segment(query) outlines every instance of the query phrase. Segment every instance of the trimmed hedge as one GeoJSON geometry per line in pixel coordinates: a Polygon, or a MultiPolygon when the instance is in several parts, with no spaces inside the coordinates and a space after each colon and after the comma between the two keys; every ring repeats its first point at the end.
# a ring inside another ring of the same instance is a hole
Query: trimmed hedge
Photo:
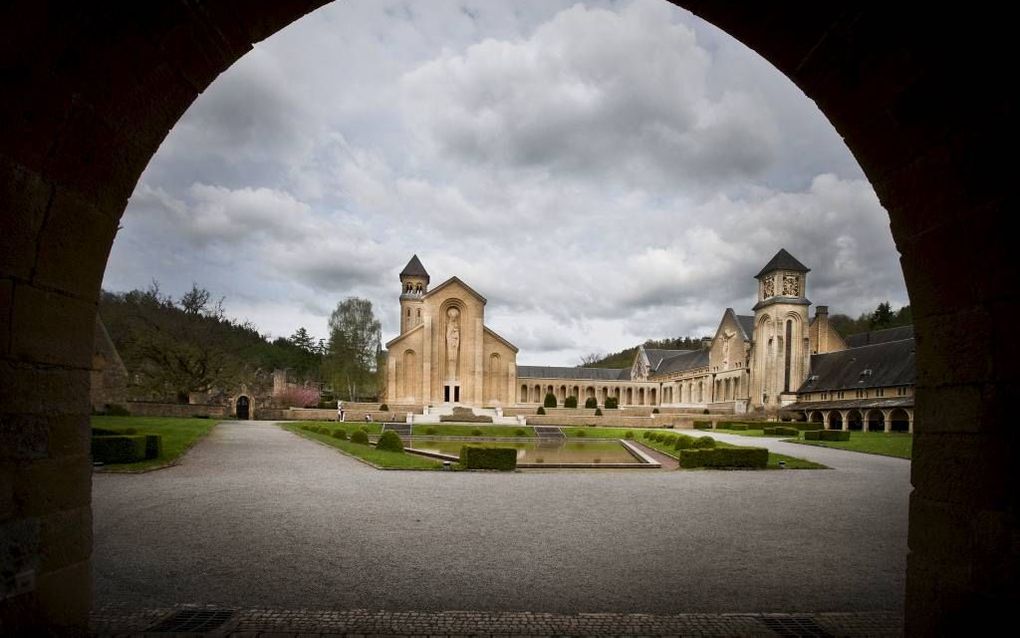
{"type": "Polygon", "coordinates": [[[618,409],[619,405],[618,399],[615,397],[607,397],[604,403],[604,407],[608,409],[618,409]]]}
{"type": "Polygon", "coordinates": [[[545,396],[543,406],[546,407],[553,408],[557,407],[557,399],[553,393],[547,393],[545,396]]]}
{"type": "Polygon", "coordinates": [[[596,407],[595,409],[594,416],[603,416],[603,414],[601,408],[596,407]]]}
{"type": "Polygon", "coordinates": [[[763,428],[763,434],[771,436],[797,436],[800,430],[794,427],[782,426],[776,426],[774,427],[767,427],[763,428]]]}
{"type": "Polygon", "coordinates": [[[703,430],[712,430],[712,423],[707,421],[694,421],[693,425],[694,429],[703,430]]]}
{"type": "Polygon", "coordinates": [[[162,453],[162,435],[151,435],[145,435],[146,444],[145,459],[157,459],[162,453]]]}
{"type": "Polygon", "coordinates": [[[651,413],[654,414],[660,414],[660,412],[659,408],[655,407],[653,409],[651,413]]]}
{"type": "Polygon", "coordinates": [[[91,438],[91,451],[93,460],[104,463],[131,463],[141,461],[146,459],[148,441],[145,435],[109,435],[107,436],[96,436],[91,438]]]}
{"type": "Polygon", "coordinates": [[[466,445],[461,448],[459,463],[467,469],[489,469],[506,471],[515,470],[517,465],[517,450],[513,448],[501,448],[466,445]]]}
{"type": "Polygon", "coordinates": [[[541,406],[537,408],[536,414],[539,415],[545,415],[546,413],[545,408],[541,406]]]}
{"type": "Polygon", "coordinates": [[[575,396],[569,396],[563,401],[564,408],[577,408],[578,402],[578,398],[575,396]]]}
{"type": "Polygon", "coordinates": [[[341,440],[345,440],[348,438],[346,430],[342,429],[338,429],[333,431],[331,435],[333,437],[341,440]]]}
{"type": "Polygon", "coordinates": [[[359,429],[354,431],[350,436],[350,441],[353,443],[357,443],[365,445],[369,445],[369,438],[367,433],[363,430],[359,429]]]}
{"type": "Polygon", "coordinates": [[[589,409],[593,408],[597,408],[597,400],[593,397],[588,397],[585,401],[585,408],[589,409]]]}
{"type": "Polygon", "coordinates": [[[404,452],[404,447],[402,441],[398,434],[395,432],[387,430],[382,433],[377,443],[376,448],[380,450],[384,450],[396,452],[404,452]]]}
{"type": "Polygon", "coordinates": [[[91,431],[91,436],[95,437],[98,436],[113,436],[122,435],[121,431],[102,428],[93,427],[91,431]]]}
{"type": "Polygon", "coordinates": [[[850,441],[850,430],[815,430],[813,431],[804,431],[804,440],[837,441],[850,441]]]}
{"type": "Polygon", "coordinates": [[[747,424],[729,423],[721,423],[719,427],[735,431],[744,431],[748,430],[747,424]]]}
{"type": "Polygon", "coordinates": [[[792,427],[800,431],[808,431],[824,429],[824,423],[808,422],[794,422],[788,425],[788,427],[792,427]]]}
{"type": "Polygon", "coordinates": [[[763,469],[767,467],[769,452],[764,448],[716,448],[712,449],[681,450],[678,455],[680,468],[696,468],[700,467],[713,468],[748,468],[763,469]]]}
{"type": "Polygon", "coordinates": [[[631,440],[635,438],[634,436],[634,432],[632,431],[627,431],[624,436],[625,439],[629,439],[631,440]]]}
{"type": "Polygon", "coordinates": [[[464,413],[456,414],[457,413],[449,415],[440,415],[440,422],[456,422],[479,423],[492,423],[492,417],[487,415],[477,415],[464,413]]]}
{"type": "Polygon", "coordinates": [[[389,411],[389,407],[388,404],[384,403],[380,405],[379,410],[383,412],[389,411]]]}

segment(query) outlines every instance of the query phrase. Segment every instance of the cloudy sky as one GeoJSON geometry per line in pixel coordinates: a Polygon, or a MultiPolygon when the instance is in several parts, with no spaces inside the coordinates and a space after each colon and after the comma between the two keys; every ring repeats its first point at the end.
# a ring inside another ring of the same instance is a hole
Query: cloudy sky
{"type": "Polygon", "coordinates": [[[227,312],[274,336],[289,335],[300,326],[323,338],[329,313],[343,297],[371,298],[387,340],[397,335],[398,272],[416,252],[437,284],[455,274],[488,298],[487,324],[521,348],[520,364],[574,365],[584,353],[615,351],[653,337],[711,334],[727,305],[749,315],[755,293],[753,275],[782,246],[810,267],[808,297],[854,316],[887,299],[897,306],[908,302],[886,214],[842,140],[812,102],[768,63],[721,31],[660,0],[590,2],[467,0],[349,0],[324,7],[259,45],[212,84],[171,132],[134,190],[103,281],[107,290],[143,289],[155,278],[164,291],[179,297],[194,281],[225,298],[227,312]]]}

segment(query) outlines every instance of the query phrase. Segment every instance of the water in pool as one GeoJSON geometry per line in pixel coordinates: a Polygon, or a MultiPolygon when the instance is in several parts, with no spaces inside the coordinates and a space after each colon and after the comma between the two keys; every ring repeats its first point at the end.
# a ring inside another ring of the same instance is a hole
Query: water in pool
{"type": "Polygon", "coordinates": [[[512,447],[518,450],[517,463],[640,463],[619,441],[581,441],[571,440],[518,442],[485,440],[473,441],[455,441],[427,440],[415,438],[410,442],[410,447],[421,450],[459,456],[461,447],[468,444],[477,444],[495,447],[512,447]]]}

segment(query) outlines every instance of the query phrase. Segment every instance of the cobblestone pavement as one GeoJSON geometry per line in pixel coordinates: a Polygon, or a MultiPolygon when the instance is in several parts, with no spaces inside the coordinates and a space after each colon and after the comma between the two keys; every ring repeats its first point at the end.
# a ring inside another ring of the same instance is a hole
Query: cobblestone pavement
{"type": "MultiPolygon", "coordinates": [[[[902,635],[902,616],[893,612],[856,612],[801,614],[686,614],[664,615],[603,613],[566,615],[546,613],[449,611],[445,612],[406,612],[355,610],[342,611],[248,609],[235,610],[227,622],[209,634],[228,636],[523,636],[673,636],[718,637],[827,636],[880,638],[902,635]]],[[[133,611],[115,608],[105,608],[93,613],[92,631],[94,636],[166,636],[144,631],[181,608],[170,608],[133,611]]]]}
{"type": "Polygon", "coordinates": [[[216,605],[237,609],[421,611],[533,612],[570,615],[586,612],[659,615],[764,612],[901,612],[904,587],[909,461],[735,436],[719,437],[747,445],[785,446],[783,451],[831,465],[832,471],[532,471],[513,473],[378,471],[270,423],[221,423],[175,467],[140,475],[97,474],[93,477],[95,597],[97,608],[162,609],[181,604],[216,605]]]}

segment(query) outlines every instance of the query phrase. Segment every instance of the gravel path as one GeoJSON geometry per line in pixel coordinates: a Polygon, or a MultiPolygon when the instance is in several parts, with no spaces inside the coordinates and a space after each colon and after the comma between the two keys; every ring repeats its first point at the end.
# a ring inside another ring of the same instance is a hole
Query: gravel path
{"type": "Polygon", "coordinates": [[[217,604],[244,608],[535,611],[566,613],[604,611],[631,613],[901,610],[905,566],[909,461],[723,434],[717,438],[739,444],[759,445],[835,467],[825,471],[685,472],[620,470],[489,473],[378,471],[269,423],[223,423],[173,468],[141,475],[94,475],[94,569],[97,606],[167,607],[177,603],[217,604]]]}

